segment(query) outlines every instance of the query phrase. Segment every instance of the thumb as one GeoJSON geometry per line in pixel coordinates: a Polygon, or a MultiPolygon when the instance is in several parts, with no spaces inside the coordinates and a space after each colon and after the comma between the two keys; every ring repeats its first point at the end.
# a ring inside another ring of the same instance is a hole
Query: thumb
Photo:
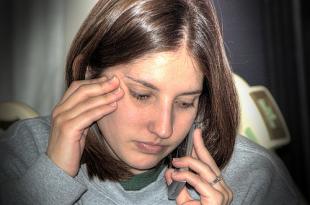
{"type": "MultiPolygon", "coordinates": [[[[180,204],[186,204],[186,202],[189,202],[194,203],[194,202],[189,193],[186,187],[184,187],[176,199],[176,203],[179,205],[180,204]]],[[[175,172],[175,169],[169,168],[165,171],[165,178],[168,185],[170,185],[173,181],[172,177],[172,173],[175,172]]]]}
{"type": "Polygon", "coordinates": [[[172,179],[172,174],[175,170],[171,168],[168,168],[165,172],[165,176],[166,182],[169,186],[171,184],[173,180],[172,179]]]}

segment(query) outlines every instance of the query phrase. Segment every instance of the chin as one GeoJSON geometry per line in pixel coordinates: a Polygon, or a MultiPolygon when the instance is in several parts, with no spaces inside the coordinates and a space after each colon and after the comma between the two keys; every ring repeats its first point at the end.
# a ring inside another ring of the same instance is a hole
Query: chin
{"type": "Polygon", "coordinates": [[[146,158],[142,158],[144,159],[138,158],[137,158],[133,161],[128,161],[127,164],[135,170],[143,172],[144,171],[154,168],[162,159],[163,158],[159,158],[155,159],[150,157],[146,158]]]}

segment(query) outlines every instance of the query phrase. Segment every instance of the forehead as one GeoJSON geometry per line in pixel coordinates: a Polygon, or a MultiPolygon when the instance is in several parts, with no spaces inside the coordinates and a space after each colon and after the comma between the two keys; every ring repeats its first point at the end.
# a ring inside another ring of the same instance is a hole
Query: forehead
{"type": "Polygon", "coordinates": [[[191,88],[193,87],[200,88],[202,83],[203,77],[202,73],[194,60],[184,49],[182,51],[181,49],[177,51],[163,52],[146,55],[127,64],[117,65],[119,66],[112,67],[106,70],[107,73],[115,74],[121,78],[126,76],[130,76],[141,79],[145,80],[156,85],[161,84],[161,86],[176,86],[181,87],[181,85],[186,89],[187,87],[191,88]]]}

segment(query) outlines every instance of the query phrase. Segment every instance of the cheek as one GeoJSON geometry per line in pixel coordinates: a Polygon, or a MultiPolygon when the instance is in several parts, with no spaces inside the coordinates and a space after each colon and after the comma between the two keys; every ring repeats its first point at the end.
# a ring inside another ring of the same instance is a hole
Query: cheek
{"type": "Polygon", "coordinates": [[[181,141],[186,137],[191,127],[193,120],[190,118],[182,118],[180,119],[179,117],[178,121],[175,122],[175,129],[178,134],[177,135],[181,141]]]}

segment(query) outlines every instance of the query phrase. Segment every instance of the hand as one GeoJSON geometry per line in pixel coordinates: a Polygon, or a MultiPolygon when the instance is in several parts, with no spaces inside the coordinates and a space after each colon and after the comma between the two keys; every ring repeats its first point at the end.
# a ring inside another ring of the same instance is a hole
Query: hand
{"type": "Polygon", "coordinates": [[[176,199],[176,203],[179,205],[193,205],[200,204],[204,205],[208,204],[219,204],[223,205],[230,204],[232,200],[233,195],[230,189],[223,180],[218,181],[220,182],[213,183],[217,176],[221,176],[220,170],[216,164],[214,160],[204,145],[200,128],[196,129],[193,136],[194,144],[192,155],[192,157],[188,156],[180,158],[175,158],[172,162],[174,167],[179,168],[188,168],[193,171],[177,171],[173,169],[168,169],[165,174],[165,177],[168,184],[172,183],[172,181],[185,181],[193,187],[200,195],[200,200],[194,200],[190,195],[188,191],[187,187],[184,187],[176,199]]]}
{"type": "Polygon", "coordinates": [[[106,76],[101,78],[73,82],[65,93],[61,101],[57,104],[52,113],[52,126],[47,151],[48,157],[59,167],[72,177],[78,173],[81,157],[84,149],[86,136],[90,126],[98,120],[111,113],[117,109],[117,101],[121,99],[124,94],[124,92],[120,86],[120,81],[116,76],[109,80],[106,76]]]}

